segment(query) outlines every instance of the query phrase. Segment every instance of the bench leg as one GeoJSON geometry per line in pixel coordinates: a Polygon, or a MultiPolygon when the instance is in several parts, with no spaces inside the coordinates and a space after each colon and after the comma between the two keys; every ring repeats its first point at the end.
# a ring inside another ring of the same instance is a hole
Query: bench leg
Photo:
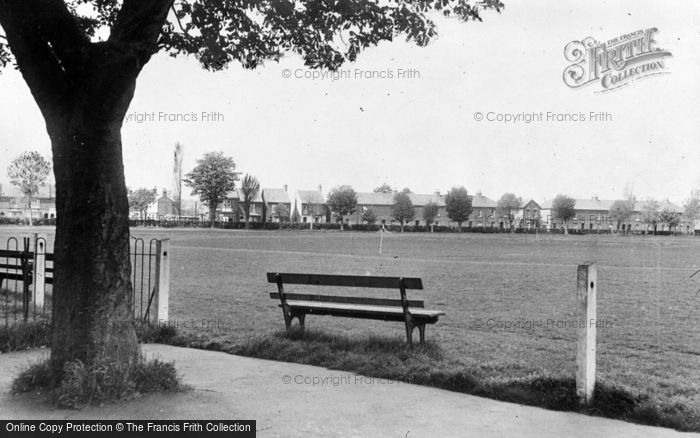
{"type": "Polygon", "coordinates": [[[293,317],[289,311],[283,308],[283,313],[285,324],[287,331],[289,331],[290,330],[293,317]]]}
{"type": "Polygon", "coordinates": [[[306,314],[304,313],[302,313],[297,315],[297,318],[299,321],[301,331],[304,331],[305,329],[305,318],[306,314]]]}
{"type": "Polygon", "coordinates": [[[409,346],[412,345],[412,335],[414,327],[410,324],[406,324],[406,331],[407,339],[407,343],[409,346]]]}
{"type": "Polygon", "coordinates": [[[418,326],[420,335],[420,343],[423,344],[425,343],[425,324],[422,324],[418,326]]]}

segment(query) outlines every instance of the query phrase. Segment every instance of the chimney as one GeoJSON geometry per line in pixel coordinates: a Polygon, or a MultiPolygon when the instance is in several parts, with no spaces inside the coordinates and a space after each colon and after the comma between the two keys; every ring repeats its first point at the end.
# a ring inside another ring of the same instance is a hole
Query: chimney
{"type": "Polygon", "coordinates": [[[167,198],[167,191],[164,187],[163,192],[163,198],[167,198]]]}
{"type": "Polygon", "coordinates": [[[439,189],[437,190],[436,191],[435,189],[434,194],[439,197],[440,195],[441,197],[441,193],[439,189]]]}
{"type": "Polygon", "coordinates": [[[318,187],[318,191],[322,193],[322,184],[319,184],[318,187]]]}
{"type": "Polygon", "coordinates": [[[479,191],[475,194],[479,197],[482,197],[482,193],[483,192],[479,191]]]}
{"type": "Polygon", "coordinates": [[[288,190],[288,186],[286,183],[284,186],[284,191],[287,192],[288,190]]]}

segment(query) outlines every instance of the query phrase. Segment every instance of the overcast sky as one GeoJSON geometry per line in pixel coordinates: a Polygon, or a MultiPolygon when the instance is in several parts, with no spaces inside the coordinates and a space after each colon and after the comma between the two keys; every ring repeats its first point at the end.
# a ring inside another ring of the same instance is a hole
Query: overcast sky
{"type": "MultiPolygon", "coordinates": [[[[130,113],[197,114],[197,122],[127,121],[123,128],[124,158],[128,186],[171,188],[172,149],[176,140],[184,143],[186,172],[204,152],[220,150],[235,160],[238,170],[256,175],[267,188],[288,184],[291,190],[351,184],[357,191],[368,191],[384,182],[424,194],[462,184],[471,192],[480,191],[496,200],[505,191],[541,201],[562,192],[578,198],[619,198],[629,183],[639,198],[654,197],[682,202],[693,188],[700,188],[700,6],[694,1],[668,3],[644,1],[507,1],[503,13],[485,12],[483,24],[437,18],[439,37],[424,49],[398,41],[364,52],[357,63],[346,65],[350,76],[336,80],[296,78],[309,72],[294,54],[251,72],[234,65],[224,72],[212,73],[202,70],[194,59],[157,56],[148,64],[140,77],[130,113]],[[613,91],[600,93],[600,84],[573,89],[563,84],[562,73],[569,64],[563,55],[566,43],[588,37],[604,41],[638,30],[656,27],[655,44],[673,54],[663,59],[667,74],[650,76],[613,91]],[[504,123],[474,120],[474,114],[538,113],[585,114],[586,122],[504,123]],[[607,112],[613,120],[589,122],[590,112],[607,112]],[[221,113],[223,121],[202,122],[202,112],[221,113]],[[409,73],[400,79],[400,69],[409,73]]],[[[0,182],[7,182],[5,170],[11,159],[25,150],[36,150],[50,157],[50,143],[41,117],[22,78],[13,70],[0,75],[0,182]]]]}

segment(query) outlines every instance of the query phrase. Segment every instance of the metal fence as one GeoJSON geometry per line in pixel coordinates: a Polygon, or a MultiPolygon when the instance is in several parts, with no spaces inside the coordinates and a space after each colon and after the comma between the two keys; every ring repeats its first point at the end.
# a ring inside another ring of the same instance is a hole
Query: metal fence
{"type": "MultiPolygon", "coordinates": [[[[51,313],[51,301],[54,267],[54,257],[45,238],[34,233],[31,237],[9,237],[4,244],[4,248],[0,245],[0,324],[7,326],[20,322],[37,321],[49,321],[51,313]]],[[[146,243],[145,239],[132,237],[130,243],[131,273],[134,319],[146,321],[153,319],[167,320],[167,313],[169,285],[168,239],[159,240],[154,238],[146,243]]]]}

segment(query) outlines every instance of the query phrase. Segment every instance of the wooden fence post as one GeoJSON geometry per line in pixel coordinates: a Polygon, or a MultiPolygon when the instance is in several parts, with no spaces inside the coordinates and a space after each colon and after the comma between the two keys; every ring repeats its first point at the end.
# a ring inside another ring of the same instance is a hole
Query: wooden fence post
{"type": "Polygon", "coordinates": [[[577,338],[578,342],[577,357],[576,391],[581,404],[590,405],[593,399],[596,377],[596,327],[597,323],[596,309],[597,267],[595,261],[578,265],[577,276],[577,316],[579,323],[577,338]]]}
{"type": "Polygon", "coordinates": [[[46,252],[46,243],[45,239],[41,238],[38,233],[32,233],[33,243],[33,296],[34,303],[37,309],[44,309],[45,285],[46,252]]]}
{"type": "Polygon", "coordinates": [[[169,291],[169,249],[170,243],[168,237],[157,241],[156,246],[157,251],[156,262],[156,287],[154,300],[155,314],[155,320],[157,324],[168,321],[169,291]]]}

